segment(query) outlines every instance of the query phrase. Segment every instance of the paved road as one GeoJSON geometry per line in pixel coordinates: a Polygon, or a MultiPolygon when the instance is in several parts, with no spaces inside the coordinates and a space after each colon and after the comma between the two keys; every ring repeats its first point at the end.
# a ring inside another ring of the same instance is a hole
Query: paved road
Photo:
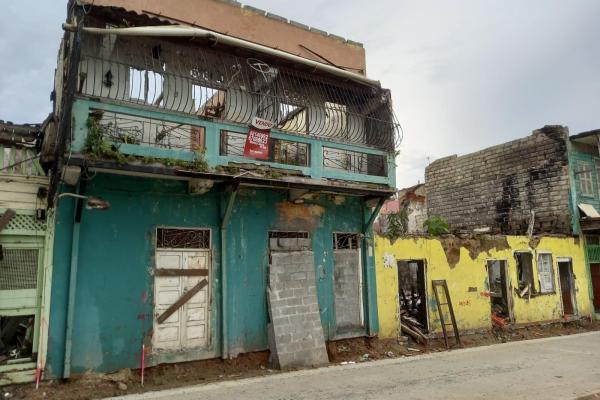
{"type": "Polygon", "coordinates": [[[154,399],[167,400],[229,400],[252,399],[270,400],[361,399],[511,399],[571,399],[600,391],[600,331],[582,334],[488,346],[407,358],[385,360],[345,366],[337,366],[262,377],[182,388],[123,397],[128,400],[154,399]]]}

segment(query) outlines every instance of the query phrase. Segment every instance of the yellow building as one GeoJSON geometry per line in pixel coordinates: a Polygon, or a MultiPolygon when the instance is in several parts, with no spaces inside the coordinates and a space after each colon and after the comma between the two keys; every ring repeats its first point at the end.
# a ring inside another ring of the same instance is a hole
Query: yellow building
{"type": "Polygon", "coordinates": [[[514,325],[554,321],[591,316],[591,297],[583,243],[573,237],[543,237],[530,239],[526,236],[499,236],[481,235],[462,239],[456,236],[432,237],[402,237],[392,243],[389,239],[378,236],[375,245],[377,294],[381,338],[397,337],[400,331],[399,315],[401,307],[421,322],[429,333],[440,333],[441,327],[435,297],[432,291],[431,280],[446,280],[453,305],[459,331],[463,333],[476,330],[490,329],[492,312],[514,325]]]}

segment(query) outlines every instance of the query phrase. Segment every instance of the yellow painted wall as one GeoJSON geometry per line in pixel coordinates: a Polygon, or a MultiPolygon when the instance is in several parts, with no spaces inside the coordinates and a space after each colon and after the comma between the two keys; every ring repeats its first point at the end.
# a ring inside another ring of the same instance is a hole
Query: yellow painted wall
{"type": "Polygon", "coordinates": [[[571,258],[575,278],[577,307],[579,315],[588,316],[591,312],[591,305],[588,281],[589,277],[585,261],[583,243],[573,238],[542,237],[535,250],[529,247],[529,238],[523,236],[507,236],[510,249],[502,250],[493,249],[479,254],[475,259],[471,259],[468,250],[461,246],[459,262],[454,267],[450,267],[440,241],[434,238],[400,238],[392,244],[387,238],[377,237],[375,246],[377,295],[380,329],[380,337],[396,337],[399,331],[398,312],[398,280],[396,260],[425,260],[430,328],[431,332],[441,332],[438,313],[430,281],[444,278],[448,285],[457,320],[459,331],[491,328],[490,314],[491,310],[486,262],[492,259],[507,260],[509,280],[513,302],[513,316],[517,324],[555,320],[562,318],[562,299],[560,293],[557,258],[563,257],[571,258]],[[531,251],[533,255],[533,266],[536,289],[539,293],[539,285],[537,273],[537,253],[548,252],[552,253],[555,287],[555,293],[539,295],[530,299],[519,298],[512,287],[518,287],[518,281],[514,251],[531,251]]]}

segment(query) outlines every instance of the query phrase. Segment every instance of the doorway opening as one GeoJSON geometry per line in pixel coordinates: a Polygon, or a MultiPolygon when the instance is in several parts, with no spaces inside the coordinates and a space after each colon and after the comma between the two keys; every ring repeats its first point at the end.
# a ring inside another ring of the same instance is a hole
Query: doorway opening
{"type": "Polygon", "coordinates": [[[401,260],[397,262],[398,270],[398,279],[400,315],[402,319],[410,318],[411,322],[416,323],[418,327],[424,332],[428,332],[428,321],[425,264],[423,260],[401,260]]]}
{"type": "Polygon", "coordinates": [[[596,313],[600,313],[600,263],[591,263],[590,266],[592,282],[593,294],[593,305],[596,313]]]}
{"type": "Polygon", "coordinates": [[[487,265],[489,288],[491,308],[491,312],[493,316],[499,317],[507,321],[511,321],[511,298],[509,290],[509,283],[507,269],[507,264],[506,260],[488,260],[487,265]]]}
{"type": "Polygon", "coordinates": [[[562,259],[558,258],[558,265],[560,285],[563,308],[563,312],[565,316],[573,315],[577,315],[575,292],[575,283],[571,259],[566,258],[562,259]]]}

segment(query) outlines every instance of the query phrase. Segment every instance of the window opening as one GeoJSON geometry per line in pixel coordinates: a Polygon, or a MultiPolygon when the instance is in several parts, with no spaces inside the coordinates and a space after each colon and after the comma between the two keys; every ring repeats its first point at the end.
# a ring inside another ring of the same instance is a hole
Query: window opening
{"type": "Polygon", "coordinates": [[[138,100],[158,106],[163,106],[163,91],[164,79],[162,75],[158,72],[130,67],[129,70],[129,95],[130,99],[138,100]]]}
{"type": "Polygon", "coordinates": [[[35,327],[35,315],[26,315],[24,316],[0,316],[0,364],[7,362],[21,360],[26,361],[32,358],[35,327]]]}
{"type": "Polygon", "coordinates": [[[157,248],[195,249],[210,249],[210,230],[206,229],[190,229],[168,228],[157,228],[157,240],[156,238],[157,248]]]}
{"type": "Polygon", "coordinates": [[[359,238],[360,238],[359,234],[353,233],[333,233],[333,243],[334,249],[359,249],[359,238]]]}
{"type": "Polygon", "coordinates": [[[535,288],[533,275],[533,271],[532,254],[528,252],[519,252],[515,253],[515,257],[517,264],[517,271],[519,286],[519,294],[521,297],[535,293],[535,288]]]}

